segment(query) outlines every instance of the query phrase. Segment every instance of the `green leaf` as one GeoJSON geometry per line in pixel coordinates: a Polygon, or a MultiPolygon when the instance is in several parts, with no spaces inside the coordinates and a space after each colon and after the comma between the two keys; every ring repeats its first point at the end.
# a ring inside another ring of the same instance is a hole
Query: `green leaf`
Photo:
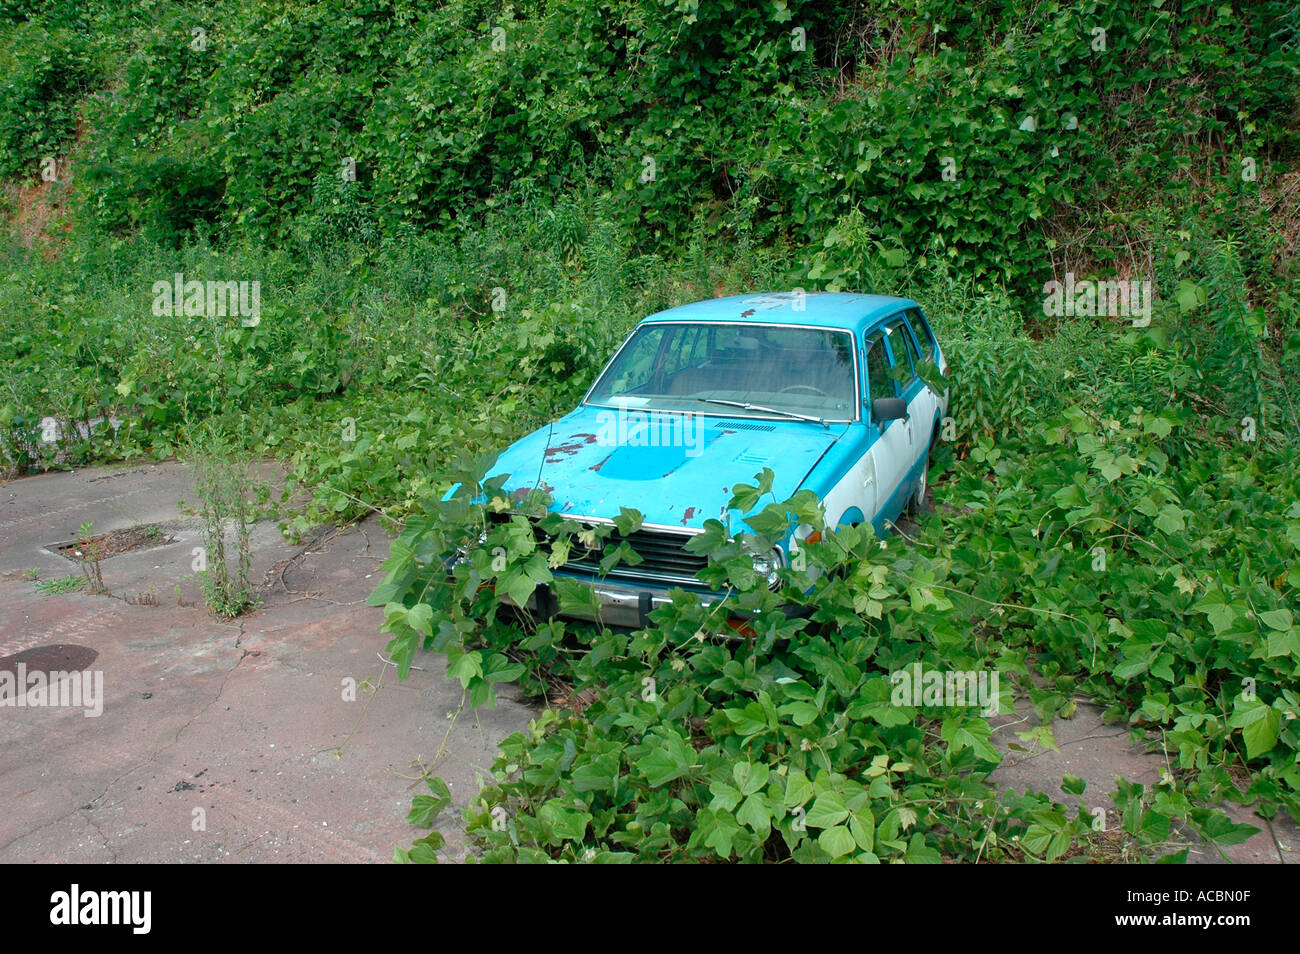
{"type": "Polygon", "coordinates": [[[442,834],[438,832],[431,832],[413,843],[411,849],[407,850],[395,848],[394,861],[398,863],[438,864],[437,851],[445,847],[445,840],[442,834]]]}
{"type": "Polygon", "coordinates": [[[838,824],[848,817],[850,813],[842,798],[838,793],[831,791],[818,796],[806,817],[807,825],[822,829],[826,829],[838,824]]]}
{"type": "Polygon", "coordinates": [[[758,835],[761,840],[766,840],[771,830],[771,815],[764,797],[760,794],[753,794],[746,798],[744,803],[736,814],[737,821],[753,829],[758,835]]]}
{"type": "Polygon", "coordinates": [[[782,705],[778,710],[780,714],[790,716],[795,725],[802,727],[810,724],[818,719],[821,713],[816,706],[809,702],[795,701],[782,705]]]}
{"type": "Polygon", "coordinates": [[[526,607],[529,599],[536,588],[536,583],[528,574],[524,567],[516,566],[507,570],[498,583],[498,592],[503,591],[518,607],[526,607]]]}
{"type": "Polygon", "coordinates": [[[642,513],[638,510],[621,507],[619,515],[615,517],[613,522],[620,534],[626,537],[634,533],[641,528],[644,519],[642,513]]]}
{"type": "Polygon", "coordinates": [[[1061,789],[1066,793],[1072,795],[1079,796],[1083,794],[1086,788],[1086,781],[1080,777],[1068,774],[1064,774],[1062,780],[1061,789]]]}
{"type": "Polygon", "coordinates": [[[870,809],[864,807],[850,817],[848,828],[858,847],[867,852],[873,851],[874,845],[874,833],[875,821],[874,816],[870,809]]]}
{"type": "Polygon", "coordinates": [[[923,835],[919,832],[912,836],[907,848],[907,859],[910,864],[940,864],[942,860],[939,852],[927,844],[923,835]]]}
{"type": "Polygon", "coordinates": [[[769,766],[746,762],[737,762],[733,768],[733,777],[742,794],[748,796],[764,787],[767,783],[770,772],[769,766]]]}
{"type": "Polygon", "coordinates": [[[1191,608],[1206,615],[1217,636],[1221,635],[1233,626],[1239,614],[1237,605],[1228,603],[1224,594],[1218,588],[1212,588],[1191,608]]]}
{"type": "Polygon", "coordinates": [[[1186,527],[1182,510],[1172,504],[1168,504],[1161,508],[1159,514],[1155,520],[1155,526],[1167,535],[1173,535],[1183,531],[1186,527]]]}
{"type": "Polygon", "coordinates": [[[447,653],[448,663],[447,673],[449,678],[459,679],[463,688],[468,688],[471,679],[482,676],[482,654],[477,651],[465,652],[457,647],[451,647],[447,653]]]}
{"type": "Polygon", "coordinates": [[[1283,608],[1260,613],[1258,617],[1264,624],[1272,629],[1284,631],[1291,629],[1293,622],[1293,617],[1291,611],[1283,608]]]}
{"type": "Polygon", "coordinates": [[[686,741],[676,734],[664,732],[651,736],[653,747],[636,762],[637,768],[651,786],[657,788],[688,773],[694,766],[697,753],[686,741]]]}
{"type": "Polygon", "coordinates": [[[732,812],[744,797],[740,791],[725,782],[715,782],[710,785],[709,790],[714,796],[709,806],[713,811],[732,812]]]}
{"type": "Polygon", "coordinates": [[[587,827],[592,819],[592,815],[586,811],[576,810],[562,799],[556,798],[544,803],[537,813],[537,819],[552,830],[547,843],[558,846],[565,841],[579,842],[583,840],[587,827]]]}
{"type": "Polygon", "coordinates": [[[847,826],[837,825],[821,832],[818,838],[818,844],[831,858],[838,858],[847,854],[855,849],[855,841],[847,826]]]}
{"type": "Polygon", "coordinates": [[[1177,284],[1175,290],[1175,297],[1182,313],[1193,311],[1205,304],[1207,300],[1207,294],[1203,287],[1188,279],[1182,279],[1177,284]]]}
{"type": "Polygon", "coordinates": [[[704,833],[704,843],[706,847],[712,848],[719,857],[726,858],[730,857],[733,851],[733,840],[742,829],[736,819],[729,813],[717,813],[706,811],[697,816],[697,824],[704,833]]]}
{"type": "Polygon", "coordinates": [[[950,746],[955,754],[967,748],[971,749],[983,760],[1000,763],[1001,757],[991,744],[991,728],[986,721],[962,716],[946,719],[942,727],[941,736],[950,746]]]}
{"type": "Polygon", "coordinates": [[[1063,829],[1054,830],[1039,824],[1032,824],[1027,829],[1022,839],[1022,843],[1026,850],[1044,858],[1048,862],[1054,861],[1068,850],[1071,840],[1069,832],[1063,829]]]}
{"type": "Polygon", "coordinates": [[[728,509],[738,510],[742,513],[748,513],[757,505],[762,493],[757,487],[741,483],[732,486],[732,497],[728,504],[728,509]]]}
{"type": "Polygon", "coordinates": [[[1225,847],[1243,843],[1261,831],[1258,827],[1244,823],[1237,823],[1220,810],[1211,812],[1197,827],[1201,835],[1221,846],[1225,847]]]}
{"type": "Polygon", "coordinates": [[[1253,759],[1270,751],[1276,746],[1282,721],[1282,715],[1279,711],[1257,699],[1251,700],[1239,699],[1234,707],[1234,712],[1229,721],[1229,727],[1240,728],[1247,748],[1247,757],[1253,759]]]}
{"type": "Polygon", "coordinates": [[[702,532],[694,535],[688,539],[684,546],[687,552],[697,555],[705,555],[721,547],[727,541],[726,529],[722,523],[715,519],[708,519],[704,523],[702,532]]]}
{"type": "Polygon", "coordinates": [[[405,622],[415,631],[429,637],[432,633],[432,622],[433,609],[429,604],[419,603],[406,611],[405,622]]]}
{"type": "Polygon", "coordinates": [[[799,769],[791,769],[787,775],[783,804],[788,809],[804,804],[813,794],[813,788],[805,773],[799,769]]]}
{"type": "Polygon", "coordinates": [[[1267,655],[1270,659],[1285,656],[1292,656],[1300,658],[1300,628],[1293,628],[1285,632],[1273,632],[1268,634],[1268,644],[1267,655]]]}
{"type": "Polygon", "coordinates": [[[412,806],[407,817],[408,823],[422,827],[430,827],[446,805],[446,802],[429,795],[416,795],[412,801],[412,806]]]}

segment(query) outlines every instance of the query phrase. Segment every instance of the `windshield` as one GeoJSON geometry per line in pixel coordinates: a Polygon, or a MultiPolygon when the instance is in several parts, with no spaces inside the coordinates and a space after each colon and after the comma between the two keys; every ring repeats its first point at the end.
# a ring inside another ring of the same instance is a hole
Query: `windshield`
{"type": "Polygon", "coordinates": [[[658,410],[689,411],[763,417],[774,411],[840,422],[856,419],[855,386],[852,335],[847,331],[741,324],[673,323],[641,325],[597,380],[586,400],[589,404],[658,410]],[[722,410],[717,400],[763,406],[722,410]]]}

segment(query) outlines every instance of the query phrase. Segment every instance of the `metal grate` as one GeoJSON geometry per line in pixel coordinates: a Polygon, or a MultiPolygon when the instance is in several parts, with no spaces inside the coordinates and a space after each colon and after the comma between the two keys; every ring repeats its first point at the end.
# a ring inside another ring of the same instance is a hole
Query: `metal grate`
{"type": "MultiPolygon", "coordinates": [[[[643,561],[634,567],[623,561],[609,570],[607,576],[651,580],[669,578],[679,581],[695,582],[695,574],[709,564],[707,555],[690,553],[684,549],[692,534],[642,527],[626,537],[615,528],[602,541],[601,550],[589,550],[582,547],[575,537],[571,537],[572,547],[566,568],[595,576],[600,575],[600,563],[604,553],[626,541],[643,561]]],[[[551,542],[547,533],[534,521],[533,528],[538,545],[549,552],[551,542]]],[[[509,514],[489,514],[492,522],[508,522],[509,514]]],[[[593,524],[577,518],[572,518],[588,527],[593,524]]]]}

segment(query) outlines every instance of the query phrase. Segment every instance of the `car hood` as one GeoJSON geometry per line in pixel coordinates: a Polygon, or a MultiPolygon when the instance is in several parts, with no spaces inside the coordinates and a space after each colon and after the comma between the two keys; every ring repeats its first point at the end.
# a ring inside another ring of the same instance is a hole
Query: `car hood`
{"type": "MultiPolygon", "coordinates": [[[[644,430],[638,430],[636,413],[585,406],[520,440],[500,455],[489,475],[510,474],[505,486],[518,500],[537,487],[553,496],[552,511],[611,519],[624,507],[641,511],[645,523],[700,529],[707,518],[726,521],[727,504],[737,483],[753,484],[765,466],[774,472],[773,492],[777,501],[792,496],[821,457],[847,429],[843,423],[824,426],[811,422],[706,416],[663,415],[647,422],[644,430]]],[[[759,504],[773,502],[767,496],[759,504]]]]}

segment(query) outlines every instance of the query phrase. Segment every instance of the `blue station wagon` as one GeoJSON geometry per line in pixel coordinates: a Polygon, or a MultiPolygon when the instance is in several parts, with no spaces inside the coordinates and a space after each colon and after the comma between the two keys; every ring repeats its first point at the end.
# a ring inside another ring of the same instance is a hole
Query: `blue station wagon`
{"type": "MultiPolygon", "coordinates": [[[[600,572],[598,554],[576,553],[555,573],[590,583],[599,603],[602,622],[638,628],[676,586],[716,599],[695,576],[708,560],[684,548],[710,518],[747,531],[742,514],[727,512],[733,489],[768,467],[775,475],[771,491],[779,501],[807,488],[822,502],[828,526],[870,522],[879,535],[905,511],[923,505],[929,456],[947,409],[947,392],[940,393],[917,372],[928,364],[946,375],[945,357],[919,305],[908,299],[861,294],[793,292],[735,296],[689,304],[648,316],[637,325],[573,412],[509,446],[489,472],[508,475],[503,489],[519,500],[538,488],[552,497],[551,510],[584,525],[611,524],[624,507],[641,512],[644,523],[625,540],[643,561],[600,572]]],[[[795,526],[771,553],[752,553],[755,569],[773,585],[810,528],[795,526]]],[[[538,592],[528,602],[532,611],[554,605],[550,593],[538,592]]]]}

